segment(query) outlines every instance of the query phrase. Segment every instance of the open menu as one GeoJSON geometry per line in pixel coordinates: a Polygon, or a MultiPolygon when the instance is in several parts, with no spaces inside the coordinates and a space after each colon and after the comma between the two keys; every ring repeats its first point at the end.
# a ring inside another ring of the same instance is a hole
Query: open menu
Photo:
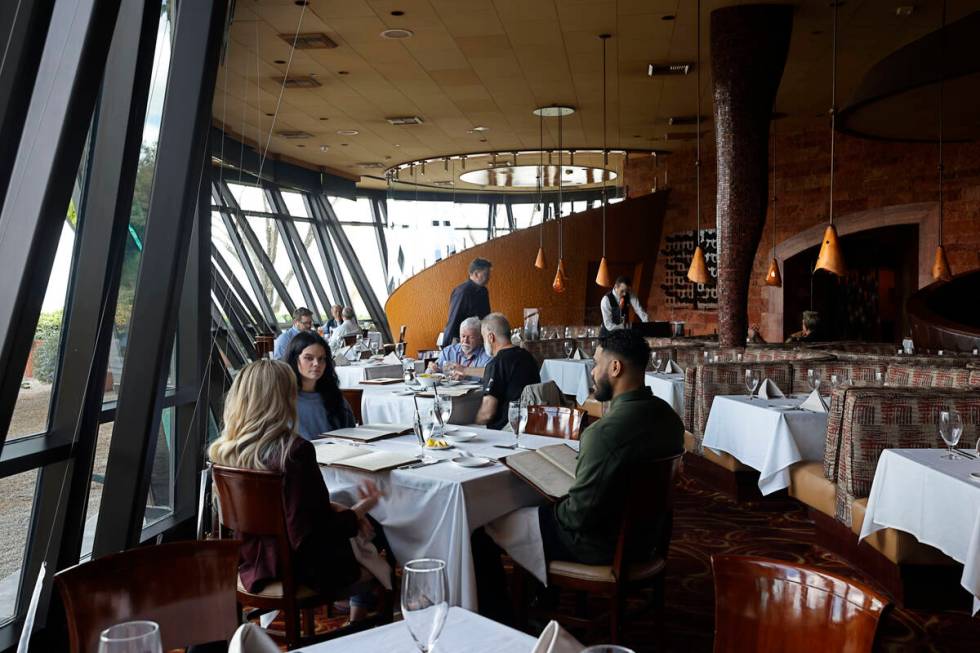
{"type": "Polygon", "coordinates": [[[361,380],[359,383],[362,385],[386,385],[400,383],[404,380],[402,378],[386,377],[380,377],[378,378],[361,380]]]}
{"type": "MultiPolygon", "coordinates": [[[[456,386],[440,387],[438,394],[443,397],[452,398],[456,398],[464,396],[481,387],[477,384],[466,384],[456,386]]],[[[435,392],[431,390],[427,390],[416,393],[421,398],[434,398],[435,392]]]]}
{"type": "Polygon", "coordinates": [[[368,424],[359,426],[339,429],[325,433],[324,436],[335,437],[364,442],[368,442],[394,436],[401,435],[412,432],[413,428],[409,425],[391,424],[380,424],[374,425],[368,424]]]}
{"type": "Polygon", "coordinates": [[[358,446],[325,442],[315,443],[316,458],[319,465],[325,465],[346,467],[371,472],[376,472],[390,469],[417,461],[417,456],[401,452],[375,449],[358,446]]]}
{"type": "Polygon", "coordinates": [[[575,471],[577,463],[577,451],[565,444],[544,446],[534,451],[524,451],[510,455],[503,459],[506,465],[520,477],[545,496],[554,501],[566,496],[575,480],[575,471]]]}

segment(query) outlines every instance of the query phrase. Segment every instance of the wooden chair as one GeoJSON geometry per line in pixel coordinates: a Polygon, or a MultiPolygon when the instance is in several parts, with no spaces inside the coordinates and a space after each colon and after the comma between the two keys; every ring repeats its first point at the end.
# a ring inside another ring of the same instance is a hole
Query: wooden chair
{"type": "MultiPolygon", "coordinates": [[[[269,633],[285,640],[288,650],[307,644],[345,635],[378,624],[378,619],[365,619],[318,636],[314,632],[313,608],[347,597],[324,595],[297,583],[293,565],[293,558],[287,531],[284,502],[283,475],[278,472],[241,469],[212,465],[212,475],[216,493],[220,499],[222,526],[236,533],[276,539],[278,561],[282,576],[280,580],[266,584],[260,591],[248,592],[239,579],[237,586],[238,604],[263,610],[278,610],[282,612],[285,625],[284,633],[269,633]]],[[[380,616],[384,617],[389,612],[385,609],[380,616]]]]}
{"type": "Polygon", "coordinates": [[[56,574],[54,578],[64,605],[72,653],[97,653],[100,632],[112,625],[125,621],[148,620],[158,622],[164,651],[229,639],[239,624],[235,591],[240,543],[233,540],[187,541],[138,548],[110,555],[66,569],[56,574]]]}
{"type": "MultiPolygon", "coordinates": [[[[587,614],[586,600],[579,600],[579,613],[573,616],[561,614],[547,614],[565,625],[595,628],[600,621],[608,619],[610,643],[618,643],[625,610],[625,600],[628,595],[643,590],[650,590],[649,600],[644,607],[654,606],[662,612],[666,561],[672,530],[672,497],[675,475],[682,454],[657,459],[632,470],[624,497],[625,505],[619,528],[614,558],[611,565],[590,565],[553,559],[548,565],[548,586],[576,592],[587,597],[599,597],[609,601],[608,613],[592,616],[587,614]],[[640,524],[653,524],[660,523],[661,527],[653,558],[637,562],[630,559],[628,551],[635,528],[640,524]]],[[[522,579],[518,578],[515,583],[519,615],[527,614],[522,579]]],[[[657,628],[662,631],[662,623],[657,628]]]]}
{"type": "Polygon", "coordinates": [[[528,416],[526,425],[522,432],[528,434],[556,437],[573,440],[578,440],[581,432],[586,411],[574,408],[539,405],[529,405],[528,410],[528,416]]]}
{"type": "Polygon", "coordinates": [[[750,556],[712,555],[715,590],[715,652],[746,652],[761,653],[796,650],[837,651],[844,653],[871,652],[878,623],[889,602],[882,594],[859,582],[803,565],[750,556]]]}
{"type": "Polygon", "coordinates": [[[363,393],[363,389],[357,388],[355,389],[343,389],[341,390],[345,400],[348,402],[353,412],[356,424],[360,425],[363,424],[361,409],[361,405],[363,393]]]}
{"type": "Polygon", "coordinates": [[[358,339],[360,338],[360,334],[352,334],[343,336],[342,341],[344,346],[351,346],[357,343],[358,339]]]}

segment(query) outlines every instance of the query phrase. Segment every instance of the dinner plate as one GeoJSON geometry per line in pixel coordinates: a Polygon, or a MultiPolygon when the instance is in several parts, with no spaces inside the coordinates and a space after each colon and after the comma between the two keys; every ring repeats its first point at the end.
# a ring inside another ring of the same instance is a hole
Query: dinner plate
{"type": "Polygon", "coordinates": [[[451,459],[451,462],[462,467],[483,467],[494,463],[495,461],[492,459],[480,456],[458,456],[451,459]]]}
{"type": "Polygon", "coordinates": [[[971,479],[975,481],[980,481],[980,472],[971,472],[970,475],[971,479]]]}
{"type": "Polygon", "coordinates": [[[456,431],[454,432],[446,433],[443,437],[447,440],[456,443],[460,443],[469,441],[475,439],[478,435],[477,433],[470,431],[456,431]]]}

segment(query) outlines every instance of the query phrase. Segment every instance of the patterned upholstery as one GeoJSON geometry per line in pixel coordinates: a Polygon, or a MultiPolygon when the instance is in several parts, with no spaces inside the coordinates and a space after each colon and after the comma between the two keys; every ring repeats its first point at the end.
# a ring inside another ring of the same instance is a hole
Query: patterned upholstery
{"type": "MultiPolygon", "coordinates": [[[[684,413],[682,417],[684,424],[686,430],[693,433],[694,429],[695,401],[694,402],[698,369],[696,365],[691,365],[685,368],[684,393],[684,413]]],[[[697,448],[700,453],[700,439],[696,439],[697,448]]]]}
{"type": "Polygon", "coordinates": [[[891,355],[895,353],[899,346],[892,343],[872,343],[853,341],[843,341],[841,342],[809,343],[804,344],[804,347],[815,350],[821,350],[831,352],[866,354],[870,354],[891,355]]]}
{"type": "Polygon", "coordinates": [[[900,355],[867,354],[833,351],[828,352],[840,360],[855,361],[871,361],[883,363],[887,365],[896,364],[928,366],[965,367],[970,358],[947,356],[907,355],[900,355]]]}
{"type": "Polygon", "coordinates": [[[964,424],[964,430],[960,442],[961,447],[974,447],[980,432],[980,393],[945,389],[887,388],[849,388],[844,401],[840,447],[837,465],[837,519],[847,525],[851,526],[851,502],[868,496],[879,458],[884,448],[926,448],[943,446],[937,427],[939,411],[953,407],[961,414],[964,424]]]}
{"type": "Polygon", "coordinates": [[[876,381],[876,373],[881,373],[883,377],[887,368],[885,364],[872,361],[844,361],[829,359],[816,360],[792,361],[794,369],[792,392],[811,392],[808,382],[808,370],[814,370],[819,376],[821,383],[819,390],[821,395],[830,396],[832,391],[831,380],[832,375],[848,379],[852,382],[862,382],[873,385],[876,381]]]}
{"type": "Polygon", "coordinates": [[[689,428],[694,435],[700,448],[705,426],[714,397],[718,395],[747,395],[748,391],[744,383],[746,370],[752,369],[763,378],[769,378],[782,389],[790,388],[792,383],[792,365],[787,362],[754,363],[750,362],[735,363],[731,362],[721,362],[698,366],[695,378],[694,391],[694,412],[692,419],[694,428],[689,428]]]}
{"type": "Polygon", "coordinates": [[[942,388],[966,389],[972,385],[980,387],[980,376],[965,368],[942,366],[923,366],[899,364],[888,365],[885,381],[886,385],[899,387],[942,388]]]}

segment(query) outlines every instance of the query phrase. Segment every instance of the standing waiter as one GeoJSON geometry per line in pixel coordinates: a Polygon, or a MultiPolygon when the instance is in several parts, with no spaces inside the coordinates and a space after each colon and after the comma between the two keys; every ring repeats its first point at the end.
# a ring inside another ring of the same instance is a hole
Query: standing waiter
{"type": "Polygon", "coordinates": [[[640,305],[637,299],[630,291],[631,280],[627,277],[621,276],[616,279],[612,290],[603,297],[600,305],[603,323],[600,335],[605,336],[615,330],[624,328],[625,324],[629,321],[628,315],[631,308],[643,323],[649,320],[647,314],[640,305]]]}
{"type": "Polygon", "coordinates": [[[452,290],[450,298],[448,320],[443,332],[443,346],[448,346],[459,331],[460,324],[467,318],[474,316],[482,320],[491,312],[490,306],[489,295],[486,285],[489,281],[492,264],[487,259],[477,258],[470,263],[468,271],[469,279],[452,290]]]}

